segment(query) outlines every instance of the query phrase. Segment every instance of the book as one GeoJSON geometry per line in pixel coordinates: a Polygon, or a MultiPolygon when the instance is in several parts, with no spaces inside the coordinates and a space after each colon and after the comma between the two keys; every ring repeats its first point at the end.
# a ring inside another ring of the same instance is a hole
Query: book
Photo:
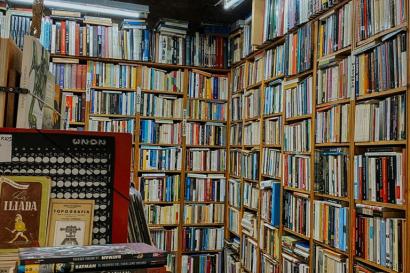
{"type": "MultiPolygon", "coordinates": [[[[282,135],[282,118],[280,117],[271,117],[273,118],[268,118],[264,120],[264,139],[263,141],[265,145],[281,145],[283,136],[282,135]]],[[[232,128],[231,130],[231,135],[232,133],[232,128]]]]}
{"type": "Polygon", "coordinates": [[[348,142],[349,133],[349,120],[350,106],[351,105],[347,104],[338,105],[320,108],[317,108],[316,119],[316,132],[315,143],[344,143],[348,142]]]}
{"type": "Polygon", "coordinates": [[[81,200],[51,199],[50,203],[47,233],[47,246],[84,245],[90,245],[92,238],[93,221],[95,200],[81,200]]]}
{"type": "MultiPolygon", "coordinates": [[[[87,75],[87,65],[78,64],[62,63],[56,63],[54,59],[50,69],[52,73],[55,77],[55,81],[57,85],[59,85],[61,89],[65,89],[84,90],[86,89],[87,75]]],[[[92,64],[87,64],[90,65],[92,64]]]]}
{"type": "MultiPolygon", "coordinates": [[[[268,229],[273,229],[279,227],[280,223],[280,182],[275,180],[266,180],[261,182],[261,207],[260,211],[261,217],[265,224],[268,229]]],[[[277,242],[279,245],[279,238],[277,242]]]]}
{"type": "Polygon", "coordinates": [[[204,175],[188,174],[185,181],[185,201],[194,202],[223,202],[225,199],[226,190],[225,187],[225,177],[221,174],[219,178],[212,175],[204,175]]]}
{"type": "Polygon", "coordinates": [[[242,141],[243,127],[242,123],[235,123],[230,126],[230,137],[229,135],[230,141],[230,145],[242,146],[242,141]]]}
{"type": "Polygon", "coordinates": [[[283,255],[282,262],[282,272],[287,273],[298,273],[296,272],[303,273],[308,273],[309,271],[309,265],[295,258],[294,257],[284,253],[283,255]]]}
{"type": "Polygon", "coordinates": [[[249,62],[248,65],[247,85],[249,86],[257,84],[261,82],[263,78],[263,70],[264,56],[262,55],[257,55],[254,60],[253,62],[249,62]]]}
{"type": "Polygon", "coordinates": [[[261,123],[258,121],[254,122],[248,122],[243,125],[243,144],[246,145],[253,145],[251,146],[259,145],[261,140],[260,139],[260,129],[261,123]]]}
{"type": "Polygon", "coordinates": [[[205,124],[188,122],[186,125],[186,145],[203,145],[218,146],[222,146],[226,145],[226,140],[227,134],[225,125],[221,123],[216,123],[206,122],[205,124]]]}
{"type": "Polygon", "coordinates": [[[275,78],[279,78],[285,75],[285,65],[284,44],[280,44],[275,47],[271,49],[266,50],[265,55],[265,60],[264,79],[266,80],[270,80],[275,78]]]}
{"type": "Polygon", "coordinates": [[[0,242],[0,246],[1,252],[15,252],[17,248],[44,246],[46,245],[46,232],[51,181],[48,177],[18,176],[2,176],[0,179],[0,194],[1,206],[0,214],[2,219],[1,228],[3,231],[0,242]]]}
{"type": "Polygon", "coordinates": [[[90,113],[93,114],[120,115],[127,116],[131,116],[135,115],[136,111],[136,96],[135,92],[125,92],[109,90],[104,90],[102,91],[94,89],[91,89],[90,96],[90,113]]]}
{"type": "Polygon", "coordinates": [[[168,71],[154,68],[145,66],[142,66],[141,71],[142,78],[141,88],[145,90],[167,91],[172,92],[178,92],[176,93],[182,92],[184,85],[184,76],[182,70],[178,70],[168,71]]]}
{"type": "Polygon", "coordinates": [[[252,180],[258,180],[259,178],[259,160],[260,152],[258,151],[249,151],[243,150],[241,156],[241,162],[240,166],[241,174],[244,178],[252,180]]]}
{"type": "Polygon", "coordinates": [[[226,150],[222,149],[197,148],[196,148],[187,149],[186,164],[186,169],[189,171],[203,171],[220,172],[224,172],[226,167],[226,150]]]}
{"type": "Polygon", "coordinates": [[[258,244],[256,241],[249,237],[245,235],[242,236],[241,253],[241,260],[242,266],[246,268],[248,272],[255,273],[256,273],[257,261],[257,252],[258,244]]]}
{"type": "Polygon", "coordinates": [[[240,210],[237,209],[233,207],[229,207],[228,210],[228,221],[227,226],[228,230],[234,233],[235,234],[239,234],[240,222],[241,224],[240,217],[240,210]]]}
{"type": "Polygon", "coordinates": [[[135,130],[135,120],[132,118],[117,118],[95,117],[90,117],[89,121],[88,122],[88,130],[91,131],[105,132],[124,133],[128,133],[134,136],[135,130]]]}
{"type": "Polygon", "coordinates": [[[140,120],[140,129],[139,142],[143,144],[182,144],[182,123],[173,123],[172,121],[164,120],[140,120]]]}
{"type": "Polygon", "coordinates": [[[169,252],[178,250],[178,234],[177,229],[160,229],[154,228],[150,231],[153,243],[156,247],[162,250],[169,252]]]}
{"type": "Polygon", "coordinates": [[[182,149],[179,147],[171,147],[151,146],[147,146],[141,145],[139,154],[139,158],[140,164],[139,166],[140,170],[145,171],[175,170],[181,170],[182,154],[182,149]]]}
{"type": "Polygon", "coordinates": [[[209,224],[216,225],[218,224],[223,225],[224,221],[224,211],[225,209],[224,204],[186,204],[184,207],[184,214],[183,216],[184,224],[209,224]]]}
{"type": "Polygon", "coordinates": [[[270,225],[266,224],[261,224],[260,239],[259,245],[260,247],[264,252],[266,254],[275,259],[278,259],[279,257],[280,242],[279,235],[279,230],[275,228],[272,228],[270,225]]]}
{"type": "Polygon", "coordinates": [[[273,149],[269,148],[265,148],[263,149],[262,170],[262,174],[271,177],[275,177],[277,178],[282,177],[282,162],[281,158],[282,158],[280,150],[273,149]]]}
{"type": "Polygon", "coordinates": [[[230,104],[230,115],[231,121],[238,121],[242,120],[243,116],[243,99],[242,94],[234,94],[236,95],[232,96],[230,104]]]}
{"type": "Polygon", "coordinates": [[[285,49],[285,53],[284,53],[286,57],[285,62],[285,69],[286,75],[291,76],[311,69],[312,65],[312,39],[311,41],[312,33],[312,23],[308,23],[297,29],[297,32],[286,34],[285,49]]]}
{"type": "Polygon", "coordinates": [[[22,65],[22,71],[20,83],[20,87],[28,89],[30,94],[19,95],[18,103],[17,122],[16,126],[19,128],[34,128],[41,129],[43,125],[42,122],[43,121],[44,101],[47,95],[47,92],[54,92],[55,90],[46,88],[48,73],[49,75],[49,54],[41,45],[37,38],[29,36],[25,36],[24,43],[22,65]]]}
{"type": "Polygon", "coordinates": [[[151,174],[148,176],[143,174],[138,180],[140,187],[140,191],[144,201],[147,203],[152,202],[178,202],[181,197],[180,190],[181,180],[180,175],[167,175],[158,173],[160,174],[151,174]]]}
{"type": "Polygon", "coordinates": [[[231,206],[237,208],[237,209],[241,207],[241,199],[242,201],[241,194],[241,184],[239,180],[237,179],[230,178],[229,180],[228,189],[228,202],[229,206],[231,206]]]}
{"type": "MultiPolygon", "coordinates": [[[[85,76],[80,80],[84,84],[89,83],[93,87],[118,88],[137,90],[137,83],[138,71],[137,67],[128,65],[98,62],[89,61],[85,69],[85,76]]],[[[77,80],[78,82],[78,75],[77,80]]]]}
{"type": "Polygon", "coordinates": [[[243,107],[242,118],[245,119],[250,119],[259,117],[261,112],[261,107],[260,103],[261,97],[261,90],[259,89],[253,89],[246,91],[244,95],[242,100],[243,102],[243,107]]]}
{"type": "Polygon", "coordinates": [[[311,161],[309,156],[293,154],[283,154],[283,161],[284,162],[283,169],[283,186],[295,188],[308,191],[312,188],[310,183],[312,174],[311,173],[311,161]]]}
{"type": "Polygon", "coordinates": [[[239,66],[233,68],[232,77],[231,82],[232,80],[232,94],[236,93],[243,90],[245,87],[245,64],[243,64],[239,66]]]}
{"type": "Polygon", "coordinates": [[[187,115],[189,119],[208,121],[227,121],[227,103],[222,101],[205,101],[201,99],[188,99],[186,111],[187,115]]]}
{"type": "Polygon", "coordinates": [[[214,75],[210,74],[197,70],[193,70],[189,75],[189,83],[188,96],[191,98],[199,98],[213,100],[227,100],[228,96],[228,78],[223,75],[214,75]]]}
{"type": "Polygon", "coordinates": [[[139,113],[144,117],[151,117],[159,119],[162,118],[182,118],[183,114],[183,98],[177,98],[174,96],[160,95],[143,93],[141,96],[141,103],[139,106],[139,113]]]}
{"type": "Polygon", "coordinates": [[[254,185],[252,183],[244,182],[243,185],[243,196],[242,201],[243,199],[243,206],[246,208],[244,209],[258,210],[259,193],[259,189],[254,185]]]}
{"type": "Polygon", "coordinates": [[[274,81],[265,87],[264,93],[263,114],[265,116],[273,115],[274,114],[278,114],[282,112],[284,107],[283,100],[283,86],[281,81],[274,81]]]}
{"type": "Polygon", "coordinates": [[[149,205],[145,205],[144,207],[144,211],[147,222],[150,225],[172,225],[172,224],[176,225],[179,223],[180,211],[180,206],[179,204],[175,204],[163,205],[163,206],[151,204],[149,205]]]}
{"type": "Polygon", "coordinates": [[[242,157],[242,151],[238,149],[231,149],[230,151],[229,162],[230,160],[229,168],[229,172],[231,176],[234,175],[232,176],[240,177],[241,175],[242,157]]]}
{"type": "Polygon", "coordinates": [[[273,260],[267,255],[266,254],[262,254],[261,257],[261,272],[264,273],[279,273],[280,271],[280,267],[278,263],[277,263],[273,260]]]}
{"type": "Polygon", "coordinates": [[[304,121],[288,124],[284,126],[284,151],[303,152],[309,152],[311,146],[310,142],[311,124],[311,120],[304,120],[304,121]]]}
{"type": "Polygon", "coordinates": [[[310,234],[310,203],[309,196],[301,193],[285,191],[283,198],[283,216],[284,214],[283,223],[284,227],[295,232],[303,235],[309,238],[310,234]]]}
{"type": "Polygon", "coordinates": [[[205,268],[209,270],[211,272],[218,272],[218,273],[222,272],[223,264],[223,258],[221,253],[217,253],[219,254],[207,254],[187,255],[183,255],[182,258],[182,273],[191,273],[198,272],[205,268]]]}

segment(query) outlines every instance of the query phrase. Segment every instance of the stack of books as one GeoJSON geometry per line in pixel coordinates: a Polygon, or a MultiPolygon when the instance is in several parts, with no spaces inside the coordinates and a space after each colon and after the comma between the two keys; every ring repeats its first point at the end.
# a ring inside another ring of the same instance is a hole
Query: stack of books
{"type": "Polygon", "coordinates": [[[95,272],[103,271],[107,272],[114,271],[142,273],[149,272],[161,273],[165,272],[166,257],[166,253],[152,246],[142,243],[132,243],[128,244],[104,245],[82,246],[66,246],[54,247],[32,248],[24,248],[19,250],[19,259],[18,272],[53,272],[58,264],[58,272],[85,272],[91,270],[95,272]]]}

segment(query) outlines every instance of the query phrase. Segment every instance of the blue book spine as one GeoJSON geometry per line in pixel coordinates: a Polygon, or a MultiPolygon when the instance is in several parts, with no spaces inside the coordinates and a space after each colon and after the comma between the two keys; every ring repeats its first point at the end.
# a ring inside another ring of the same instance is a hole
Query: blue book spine
{"type": "Polygon", "coordinates": [[[150,31],[147,29],[145,29],[144,32],[144,38],[143,55],[143,61],[149,61],[150,59],[150,31]]]}
{"type": "Polygon", "coordinates": [[[271,224],[276,227],[279,226],[280,222],[280,183],[276,182],[272,184],[272,203],[271,220],[271,224]]]}
{"type": "Polygon", "coordinates": [[[345,209],[344,208],[340,208],[339,211],[339,219],[338,236],[338,241],[336,245],[337,248],[344,250],[344,239],[343,241],[344,235],[344,229],[345,225],[344,220],[344,215],[345,209]]]}

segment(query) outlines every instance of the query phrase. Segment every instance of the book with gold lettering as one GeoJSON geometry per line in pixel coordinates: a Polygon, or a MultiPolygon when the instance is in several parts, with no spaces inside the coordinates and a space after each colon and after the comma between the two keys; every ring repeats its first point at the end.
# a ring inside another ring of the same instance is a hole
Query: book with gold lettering
{"type": "Polygon", "coordinates": [[[18,176],[0,176],[0,251],[4,252],[9,252],[18,248],[26,247],[45,246],[46,238],[46,232],[47,216],[51,183],[50,179],[46,177],[18,176]]]}
{"type": "Polygon", "coordinates": [[[47,246],[82,245],[90,245],[92,240],[92,230],[94,206],[94,200],[80,200],[58,199],[51,199],[50,205],[47,238],[47,246]]]}

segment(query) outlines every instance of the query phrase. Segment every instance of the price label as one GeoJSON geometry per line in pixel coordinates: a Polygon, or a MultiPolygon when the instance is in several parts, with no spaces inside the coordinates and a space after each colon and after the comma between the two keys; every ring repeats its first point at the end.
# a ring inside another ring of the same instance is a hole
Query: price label
{"type": "Polygon", "coordinates": [[[10,134],[3,134],[1,135],[0,136],[0,162],[11,162],[12,158],[12,135],[10,134]]]}

